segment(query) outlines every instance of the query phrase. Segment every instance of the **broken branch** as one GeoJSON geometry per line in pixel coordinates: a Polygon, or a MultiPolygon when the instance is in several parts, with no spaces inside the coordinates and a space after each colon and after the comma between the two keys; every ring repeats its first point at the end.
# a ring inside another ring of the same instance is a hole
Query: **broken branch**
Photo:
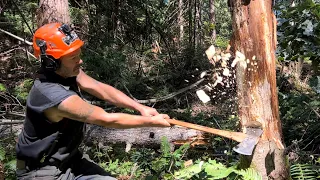
{"type": "Polygon", "coordinates": [[[29,45],[32,45],[33,43],[26,40],[20,37],[15,35],[0,28],[0,31],[13,37],[29,45]]]}
{"type": "Polygon", "coordinates": [[[175,96],[184,92],[188,90],[193,88],[199,84],[204,81],[204,79],[200,79],[200,80],[191,85],[181,89],[176,92],[171,93],[163,97],[151,99],[145,100],[138,100],[134,98],[137,102],[142,103],[140,104],[153,103],[163,101],[174,97],[175,96]]]}

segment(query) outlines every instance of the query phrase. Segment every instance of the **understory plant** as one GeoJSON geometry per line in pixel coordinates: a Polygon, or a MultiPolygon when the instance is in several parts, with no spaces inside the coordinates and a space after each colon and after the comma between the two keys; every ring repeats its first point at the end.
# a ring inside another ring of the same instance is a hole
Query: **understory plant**
{"type": "Polygon", "coordinates": [[[213,159],[201,160],[197,160],[189,166],[187,162],[193,162],[193,160],[187,159],[187,152],[190,146],[191,145],[187,143],[174,150],[166,137],[161,138],[161,146],[159,152],[149,149],[143,148],[131,154],[131,161],[129,160],[122,161],[118,159],[107,162],[100,163],[105,169],[118,177],[122,179],[126,177],[125,179],[138,179],[155,180],[162,179],[166,180],[185,179],[229,179],[236,180],[240,179],[253,180],[258,180],[262,177],[253,169],[238,169],[235,162],[233,166],[229,167],[213,159]]]}

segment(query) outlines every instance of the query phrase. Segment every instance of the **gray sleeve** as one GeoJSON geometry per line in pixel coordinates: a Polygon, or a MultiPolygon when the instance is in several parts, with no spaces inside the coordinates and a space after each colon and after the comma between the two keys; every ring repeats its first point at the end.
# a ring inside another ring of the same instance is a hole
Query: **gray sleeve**
{"type": "Polygon", "coordinates": [[[69,97],[73,95],[78,95],[73,91],[69,90],[62,86],[63,85],[52,83],[40,83],[39,81],[35,81],[35,82],[28,96],[27,101],[27,107],[39,113],[41,113],[45,110],[59,104],[64,100],[69,97]]]}

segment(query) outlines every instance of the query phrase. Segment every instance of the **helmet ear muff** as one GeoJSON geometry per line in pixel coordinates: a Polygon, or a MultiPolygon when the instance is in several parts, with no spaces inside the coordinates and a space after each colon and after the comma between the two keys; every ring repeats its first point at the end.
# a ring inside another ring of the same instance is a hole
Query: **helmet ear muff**
{"type": "Polygon", "coordinates": [[[42,41],[37,43],[40,48],[40,56],[41,66],[46,70],[51,71],[55,71],[59,68],[61,64],[59,60],[56,59],[51,56],[46,54],[46,48],[47,50],[46,42],[41,40],[42,41]]]}

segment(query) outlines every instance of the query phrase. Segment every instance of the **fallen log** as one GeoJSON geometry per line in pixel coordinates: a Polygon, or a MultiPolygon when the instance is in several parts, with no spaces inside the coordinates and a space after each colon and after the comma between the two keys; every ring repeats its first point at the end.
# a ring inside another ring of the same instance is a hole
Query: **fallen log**
{"type": "Polygon", "coordinates": [[[177,145],[181,145],[181,142],[185,143],[189,142],[195,145],[198,145],[206,142],[204,132],[177,126],[174,126],[166,128],[148,127],[142,128],[120,129],[112,129],[94,125],[87,125],[87,131],[86,136],[84,142],[86,145],[90,146],[96,142],[100,143],[104,146],[118,146],[116,147],[123,146],[128,152],[131,147],[159,148],[160,146],[162,137],[167,137],[168,141],[172,146],[177,145]]]}

